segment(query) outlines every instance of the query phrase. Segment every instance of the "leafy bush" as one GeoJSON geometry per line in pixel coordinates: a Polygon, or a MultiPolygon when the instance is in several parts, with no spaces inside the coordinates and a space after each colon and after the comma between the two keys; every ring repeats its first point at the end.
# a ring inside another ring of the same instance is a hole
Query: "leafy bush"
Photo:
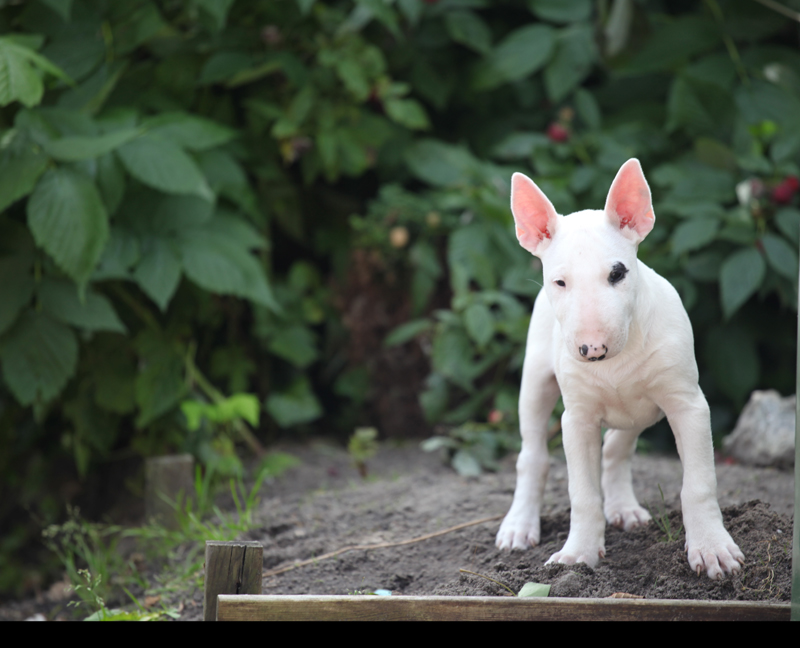
{"type": "MultiPolygon", "coordinates": [[[[143,454],[200,447],[202,427],[190,430],[179,407],[183,401],[222,403],[225,395],[256,394],[264,412],[255,439],[326,423],[326,429],[345,436],[375,416],[373,386],[416,389],[404,361],[427,373],[418,403],[428,424],[462,425],[498,409],[513,424],[526,327],[537,288],[537,263],[514,241],[508,202],[509,175],[518,169],[533,176],[561,213],[602,206],[614,173],[629,156],[640,157],[654,194],[658,225],[641,247],[640,257],[676,285],[693,320],[702,385],[712,404],[716,429],[725,429],[754,386],[792,390],[797,282],[800,68],[793,22],[760,4],[725,0],[680,4],[577,0],[283,0],[33,0],[3,4],[0,27],[0,470],[3,476],[0,520],[9,518],[15,502],[35,503],[50,520],[59,506],[47,494],[48,466],[67,453],[83,479],[100,464],[131,451],[143,454]],[[396,308],[361,328],[345,310],[354,290],[366,289],[362,319],[378,297],[396,308]],[[364,346],[366,327],[388,346],[364,346]],[[351,279],[357,259],[365,259],[358,284],[351,279]]],[[[402,416],[413,418],[415,408],[400,398],[402,416]]]]}

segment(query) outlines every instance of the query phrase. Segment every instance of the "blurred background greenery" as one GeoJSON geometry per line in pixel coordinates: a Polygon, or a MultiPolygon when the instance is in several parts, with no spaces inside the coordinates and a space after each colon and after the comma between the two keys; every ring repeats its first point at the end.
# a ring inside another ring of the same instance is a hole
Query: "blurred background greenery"
{"type": "Polygon", "coordinates": [[[749,0],[0,0],[0,570],[0,591],[15,595],[42,585],[40,529],[65,517],[65,503],[81,502],[85,511],[108,511],[123,491],[141,492],[141,457],[187,451],[222,476],[242,473],[241,457],[281,438],[349,437],[356,427],[375,427],[382,438],[427,437],[435,430],[456,430],[445,445],[477,448],[465,461],[489,465],[515,438],[518,385],[527,326],[541,275],[538,262],[515,243],[508,204],[510,175],[521,170],[535,179],[561,213],[602,206],[613,175],[628,157],[639,157],[653,192],[657,225],[640,247],[640,258],[676,285],[693,322],[702,387],[711,403],[715,435],[729,431],[752,388],[794,389],[800,181],[800,0],[765,4],[749,0]]]}

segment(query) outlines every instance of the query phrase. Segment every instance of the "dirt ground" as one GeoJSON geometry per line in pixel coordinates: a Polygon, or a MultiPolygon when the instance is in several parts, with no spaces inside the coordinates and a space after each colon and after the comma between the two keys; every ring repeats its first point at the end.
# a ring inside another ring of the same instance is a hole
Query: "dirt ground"
{"type": "MultiPolygon", "coordinates": [[[[794,484],[792,472],[717,464],[718,493],[726,526],[746,556],[746,565],[738,575],[717,582],[691,572],[683,548],[683,532],[670,542],[654,523],[627,533],[609,526],[606,532],[606,556],[595,569],[579,566],[543,565],[549,555],[561,547],[569,530],[566,464],[554,455],[545,498],[541,545],[526,551],[501,552],[494,547],[494,536],[511,502],[515,481],[512,456],[505,460],[501,472],[468,479],[457,476],[436,454],[423,453],[415,442],[400,446],[385,444],[369,463],[369,477],[362,481],[344,450],[322,443],[280,449],[299,457],[303,463],[263,487],[259,516],[264,523],[241,539],[260,541],[264,547],[264,594],[352,594],[387,589],[394,595],[503,595],[507,591],[486,576],[517,592],[527,582],[551,583],[551,596],[604,597],[619,592],[652,598],[789,601],[794,484]],[[403,546],[353,550],[322,560],[323,554],[354,545],[370,545],[408,540],[495,515],[494,519],[403,546]],[[273,576],[270,572],[314,557],[317,561],[273,576]]],[[[639,500],[656,512],[661,504],[660,484],[673,531],[680,526],[679,496],[682,472],[678,458],[637,455],[634,461],[634,483],[639,500]]],[[[167,604],[181,607],[181,620],[202,619],[202,592],[196,588],[176,593],[167,604]]],[[[32,608],[18,605],[0,611],[0,618],[27,618],[32,608]]]]}

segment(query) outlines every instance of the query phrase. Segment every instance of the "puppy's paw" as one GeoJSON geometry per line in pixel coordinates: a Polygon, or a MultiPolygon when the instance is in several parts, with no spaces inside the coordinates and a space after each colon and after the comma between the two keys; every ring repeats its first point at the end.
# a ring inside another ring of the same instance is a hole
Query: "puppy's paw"
{"type": "Polygon", "coordinates": [[[551,555],[546,564],[554,563],[558,563],[570,565],[578,563],[584,563],[590,567],[594,568],[601,558],[605,557],[605,550],[603,545],[592,544],[585,546],[577,546],[571,547],[568,539],[563,549],[551,555]]]}
{"type": "Polygon", "coordinates": [[[637,504],[630,506],[606,506],[605,511],[605,516],[608,523],[613,526],[629,531],[639,526],[647,524],[651,519],[650,513],[645,509],[637,504]]]}
{"type": "Polygon", "coordinates": [[[519,549],[526,549],[539,543],[540,537],[540,521],[539,516],[520,514],[516,514],[511,510],[503,521],[496,537],[496,545],[500,550],[519,549]]]}
{"type": "Polygon", "coordinates": [[[724,528],[716,530],[704,532],[692,538],[687,537],[686,547],[689,563],[693,571],[700,575],[705,571],[710,579],[720,580],[727,574],[733,574],[738,573],[746,558],[724,528]]]}

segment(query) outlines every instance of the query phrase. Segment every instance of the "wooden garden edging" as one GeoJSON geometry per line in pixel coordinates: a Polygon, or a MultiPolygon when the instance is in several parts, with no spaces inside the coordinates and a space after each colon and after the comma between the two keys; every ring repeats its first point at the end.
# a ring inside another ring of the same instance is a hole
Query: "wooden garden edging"
{"type": "Polygon", "coordinates": [[[600,621],[790,621],[790,604],[764,602],[619,599],[416,596],[306,596],[218,595],[217,620],[222,621],[454,621],[600,621]]]}
{"type": "Polygon", "coordinates": [[[529,621],[588,620],[642,621],[646,620],[789,621],[791,606],[787,603],[721,601],[622,599],[413,596],[380,596],[368,595],[346,596],[273,596],[261,595],[262,556],[263,549],[259,542],[210,542],[206,542],[204,620],[236,621],[309,620],[329,621],[426,620],[434,621],[499,620],[529,621]]]}

